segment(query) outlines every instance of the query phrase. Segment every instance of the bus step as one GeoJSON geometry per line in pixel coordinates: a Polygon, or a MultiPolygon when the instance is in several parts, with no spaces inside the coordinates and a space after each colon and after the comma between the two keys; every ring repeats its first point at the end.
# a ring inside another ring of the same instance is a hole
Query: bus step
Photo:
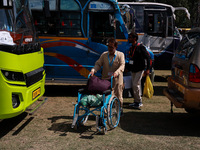
{"type": "Polygon", "coordinates": [[[42,101],[37,105],[33,108],[34,109],[29,110],[29,112],[30,110],[29,115],[33,115],[45,102],[46,104],[47,98],[43,99],[45,100],[39,100],[37,101],[42,101]]]}

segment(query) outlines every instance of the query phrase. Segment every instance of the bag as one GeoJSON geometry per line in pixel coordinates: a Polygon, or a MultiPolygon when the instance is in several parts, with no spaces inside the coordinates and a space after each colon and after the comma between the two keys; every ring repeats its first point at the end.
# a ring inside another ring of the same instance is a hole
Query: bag
{"type": "Polygon", "coordinates": [[[88,104],[88,102],[87,95],[83,95],[80,101],[83,106],[87,106],[88,104]]]}
{"type": "Polygon", "coordinates": [[[92,106],[98,106],[102,104],[103,100],[103,96],[99,94],[95,95],[83,95],[81,99],[81,101],[80,101],[83,106],[89,106],[87,105],[92,106]]]}
{"type": "Polygon", "coordinates": [[[87,90],[92,93],[94,94],[95,93],[102,93],[107,90],[111,89],[111,82],[107,80],[99,79],[98,77],[94,76],[93,76],[89,78],[87,84],[87,90]]]}
{"type": "Polygon", "coordinates": [[[88,102],[90,105],[91,106],[100,106],[101,105],[103,100],[103,96],[99,94],[95,95],[97,96],[93,95],[88,95],[91,97],[88,97],[88,102]]]}
{"type": "Polygon", "coordinates": [[[145,85],[144,86],[143,95],[148,98],[152,98],[152,97],[154,93],[153,85],[152,85],[149,75],[147,75],[146,78],[145,85]]]}

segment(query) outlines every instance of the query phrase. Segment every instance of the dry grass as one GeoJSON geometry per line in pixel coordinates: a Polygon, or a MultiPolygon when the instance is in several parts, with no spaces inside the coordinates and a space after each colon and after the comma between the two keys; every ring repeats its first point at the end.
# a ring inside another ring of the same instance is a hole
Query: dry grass
{"type": "Polygon", "coordinates": [[[77,95],[77,87],[73,87],[59,86],[47,86],[45,96],[48,100],[35,114],[34,116],[30,116],[25,113],[17,117],[0,122],[0,150],[13,150],[11,149],[19,150],[45,150],[54,149],[59,150],[72,149],[81,149],[85,150],[90,149],[107,149],[111,150],[130,149],[138,149],[147,150],[151,149],[155,150],[160,149],[164,150],[167,149],[181,149],[185,150],[194,149],[200,149],[200,132],[199,128],[200,124],[200,120],[198,115],[192,115],[187,113],[182,109],[174,108],[174,114],[170,114],[170,102],[162,93],[163,88],[167,87],[166,76],[171,72],[156,72],[156,81],[154,84],[155,93],[152,99],[143,99],[144,106],[143,106],[142,110],[134,110],[127,105],[132,102],[131,98],[124,99],[124,116],[121,118],[119,127],[115,128],[114,130],[110,130],[104,135],[100,135],[96,133],[94,117],[90,117],[85,127],[81,127],[78,131],[74,131],[71,127],[74,107],[72,103],[76,103],[77,95]]]}

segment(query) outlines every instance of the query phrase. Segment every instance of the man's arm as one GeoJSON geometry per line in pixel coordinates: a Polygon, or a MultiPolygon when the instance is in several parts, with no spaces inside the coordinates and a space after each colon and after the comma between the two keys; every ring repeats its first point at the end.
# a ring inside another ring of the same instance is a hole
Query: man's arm
{"type": "Polygon", "coordinates": [[[96,73],[99,69],[100,71],[102,64],[103,66],[103,54],[102,54],[99,59],[95,62],[95,66],[92,68],[90,73],[88,73],[92,75],[90,76],[93,76],[95,72],[96,73]]]}
{"type": "Polygon", "coordinates": [[[142,51],[142,54],[143,52],[144,58],[145,58],[147,63],[146,74],[149,74],[150,72],[150,56],[145,47],[142,45],[142,49],[141,47],[142,51]]]}

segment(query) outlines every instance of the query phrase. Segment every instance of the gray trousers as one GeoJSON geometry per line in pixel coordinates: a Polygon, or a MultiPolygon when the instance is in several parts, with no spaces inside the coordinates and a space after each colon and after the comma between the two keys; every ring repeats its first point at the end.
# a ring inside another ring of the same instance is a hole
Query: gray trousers
{"type": "Polygon", "coordinates": [[[132,72],[131,76],[132,74],[132,86],[133,92],[134,102],[138,102],[138,103],[142,102],[141,91],[141,81],[143,74],[144,70],[142,71],[136,72],[132,72]]]}

